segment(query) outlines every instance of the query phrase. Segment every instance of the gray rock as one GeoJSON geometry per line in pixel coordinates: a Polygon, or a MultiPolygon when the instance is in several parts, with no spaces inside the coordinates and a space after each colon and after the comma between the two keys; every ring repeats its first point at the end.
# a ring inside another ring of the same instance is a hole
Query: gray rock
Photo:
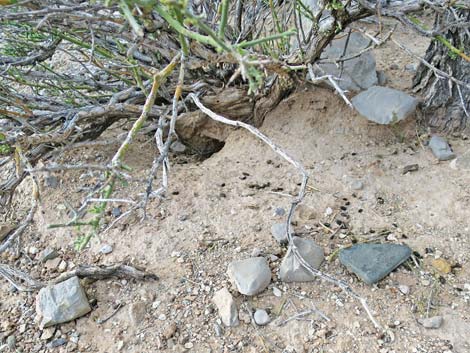
{"type": "Polygon", "coordinates": [[[284,245],[288,243],[287,230],[287,224],[285,223],[277,223],[272,225],[271,229],[271,233],[275,240],[282,245],[284,245]]]}
{"type": "Polygon", "coordinates": [[[265,310],[261,309],[257,309],[254,314],[254,320],[257,325],[262,326],[263,326],[269,323],[271,320],[269,315],[265,310]]]}
{"type": "Polygon", "coordinates": [[[406,285],[398,285],[398,288],[401,293],[405,295],[409,294],[410,290],[410,287],[406,285]]]}
{"type": "Polygon", "coordinates": [[[51,260],[56,258],[60,255],[58,253],[55,249],[48,247],[41,253],[40,260],[40,262],[43,263],[49,260],[51,260]]]}
{"type": "MultiPolygon", "coordinates": [[[[290,245],[289,248],[281,264],[279,275],[281,280],[285,282],[304,282],[311,281],[316,277],[305,269],[295,257],[294,253],[290,245]]],[[[324,253],[322,248],[318,246],[315,242],[309,239],[304,239],[297,237],[293,237],[293,242],[303,259],[315,269],[319,268],[324,259],[324,253]]]]}
{"type": "Polygon", "coordinates": [[[443,322],[443,317],[441,316],[435,316],[433,317],[421,319],[418,319],[418,322],[424,327],[428,329],[436,329],[440,328],[443,322]]]}
{"type": "Polygon", "coordinates": [[[91,311],[85,292],[80,283],[79,279],[76,276],[60,283],[42,288],[39,292],[36,299],[36,312],[40,319],[40,327],[43,328],[57,324],[67,322],[82,316],[91,311]]]}
{"type": "Polygon", "coordinates": [[[55,348],[66,344],[67,342],[68,341],[64,338],[60,338],[56,339],[47,344],[46,347],[49,349],[55,348]]]}
{"type": "Polygon", "coordinates": [[[445,139],[439,136],[435,135],[433,135],[430,140],[429,142],[429,146],[431,149],[436,158],[441,161],[444,161],[452,159],[456,157],[455,152],[454,154],[452,150],[445,139]]]}
{"type": "Polygon", "coordinates": [[[112,246],[108,244],[105,244],[100,248],[99,253],[105,254],[109,254],[113,251],[113,247],[112,246]]]}
{"type": "Polygon", "coordinates": [[[14,351],[16,346],[16,337],[12,335],[11,335],[7,337],[6,343],[8,347],[11,351],[14,351]]]}
{"type": "Polygon", "coordinates": [[[48,187],[53,188],[57,188],[59,185],[59,181],[57,177],[53,175],[50,175],[45,178],[45,185],[48,187]]]}
{"type": "Polygon", "coordinates": [[[409,64],[405,65],[405,71],[415,72],[417,71],[418,65],[416,64],[409,64]]]}
{"type": "Polygon", "coordinates": [[[378,84],[378,79],[376,69],[376,62],[373,54],[369,51],[364,53],[359,56],[349,60],[344,61],[342,65],[337,65],[334,63],[322,63],[321,59],[334,59],[351,56],[366,48],[370,44],[370,40],[366,38],[361,34],[357,32],[353,32],[350,36],[342,35],[337,39],[333,40],[331,44],[324,49],[320,61],[319,66],[321,70],[315,73],[319,76],[326,73],[335,76],[341,80],[336,82],[343,90],[356,91],[360,91],[378,84]]]}
{"type": "Polygon", "coordinates": [[[227,273],[230,279],[237,288],[240,293],[246,295],[255,295],[265,290],[271,281],[271,271],[265,258],[259,257],[255,257],[237,261],[234,261],[229,264],[227,273]]]}
{"type": "Polygon", "coordinates": [[[364,186],[363,182],[359,180],[356,180],[351,183],[351,189],[354,190],[359,191],[357,190],[361,190],[365,187],[364,186]]]}
{"type": "Polygon", "coordinates": [[[227,288],[223,288],[216,292],[215,292],[214,296],[212,300],[219,312],[219,314],[224,325],[228,327],[233,327],[239,325],[238,314],[238,310],[236,305],[231,294],[230,293],[227,288]]]}
{"type": "Polygon", "coordinates": [[[340,252],[339,258],[341,263],[363,280],[366,284],[372,284],[377,282],[386,276],[392,271],[409,258],[411,254],[411,250],[408,246],[395,244],[357,244],[340,252]]]}
{"type": "Polygon", "coordinates": [[[182,153],[186,152],[187,148],[184,144],[179,141],[174,141],[170,146],[170,150],[175,153],[182,153]]]}
{"type": "Polygon", "coordinates": [[[352,103],[355,109],[363,116],[369,120],[381,124],[392,124],[404,119],[415,112],[418,101],[417,99],[403,92],[390,88],[377,86],[373,86],[367,90],[357,95],[352,99],[352,103]]]}
{"type": "Polygon", "coordinates": [[[122,213],[121,208],[118,207],[114,207],[111,212],[113,216],[114,217],[116,218],[122,215],[122,213]]]}
{"type": "Polygon", "coordinates": [[[286,210],[283,208],[278,207],[278,208],[275,209],[274,215],[277,216],[284,216],[286,214],[286,210]]]}

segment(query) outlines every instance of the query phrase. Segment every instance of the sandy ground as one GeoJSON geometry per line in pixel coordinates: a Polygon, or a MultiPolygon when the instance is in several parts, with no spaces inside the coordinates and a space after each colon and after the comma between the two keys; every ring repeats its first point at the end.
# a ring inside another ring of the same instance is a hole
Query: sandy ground
{"type": "MultiPolygon", "coordinates": [[[[313,210],[314,219],[298,219],[295,228],[296,232],[316,241],[330,255],[354,241],[375,238],[379,241],[406,244],[412,248],[419,263],[408,262],[376,285],[365,285],[343,267],[335,257],[323,264],[322,270],[348,282],[357,293],[366,298],[376,318],[385,327],[385,334],[376,331],[358,302],[324,281],[288,285],[278,281],[277,271],[285,250],[276,243],[270,233],[271,224],[286,220],[273,212],[279,207],[287,209],[291,195],[297,194],[300,177],[295,169],[288,165],[266,146],[244,130],[233,131],[221,151],[204,161],[188,156],[173,156],[168,197],[162,203],[150,203],[147,221],[130,218],[91,243],[91,247],[80,253],[72,248],[78,229],[66,228],[51,230],[46,226],[66,218],[66,202],[77,206],[82,188],[93,184],[95,176],[79,173],[57,174],[61,185],[55,189],[43,187],[41,210],[33,230],[22,242],[41,251],[48,246],[57,248],[69,268],[81,263],[104,264],[122,261],[146,268],[160,277],[159,281],[109,280],[85,283],[87,295],[96,302],[93,311],[86,316],[57,328],[52,339],[41,339],[42,332],[34,321],[34,294],[15,292],[5,280],[0,280],[0,342],[11,334],[16,336],[18,352],[157,352],[452,352],[457,353],[470,352],[470,241],[470,176],[468,172],[452,169],[449,162],[437,162],[425,144],[428,132],[419,130],[412,118],[394,127],[380,126],[369,123],[349,108],[331,91],[308,86],[291,95],[267,116],[262,131],[300,160],[311,175],[309,192],[303,205],[313,210]],[[217,312],[211,301],[214,292],[224,286],[231,287],[225,274],[229,261],[248,257],[256,250],[268,259],[273,272],[273,281],[268,289],[256,297],[235,296],[240,310],[241,324],[235,328],[219,328],[217,312]],[[248,308],[268,308],[274,321],[265,327],[255,327],[249,321],[248,308]],[[429,316],[442,315],[445,321],[440,329],[428,330],[418,324],[417,319],[424,317],[430,302],[429,316]],[[328,321],[314,313],[299,320],[285,321],[300,312],[316,308],[329,317],[328,321]],[[435,258],[442,258],[453,267],[450,273],[439,273],[432,264],[435,258]],[[60,337],[66,338],[66,345],[52,349],[46,347],[47,342],[60,337]],[[103,244],[113,245],[113,252],[107,255],[98,253],[103,244]],[[417,171],[403,175],[403,166],[419,164],[417,171]],[[320,222],[335,230],[341,222],[347,228],[331,234],[320,222]],[[119,311],[102,325],[96,322],[112,314],[119,305],[119,311]],[[364,187],[353,191],[351,184],[360,180],[364,187]],[[282,289],[281,298],[274,296],[272,287],[282,289]],[[398,286],[409,286],[409,294],[401,293],[398,286]],[[326,208],[334,210],[332,215],[325,215],[326,208]]],[[[408,90],[413,73],[404,68],[413,62],[390,43],[376,51],[378,67],[386,72],[390,87],[408,90]]],[[[127,162],[142,177],[155,152],[150,140],[130,150],[127,162]]],[[[43,278],[55,277],[58,270],[38,263],[38,255],[29,254],[18,259],[8,255],[9,262],[43,278]]],[[[63,155],[60,161],[72,163],[85,156],[90,161],[101,161],[114,155],[115,145],[97,150],[83,150],[63,155]]],[[[426,42],[416,42],[414,35],[398,29],[398,38],[423,53],[426,42]]],[[[470,149],[469,141],[451,138],[450,143],[458,156],[470,149]]],[[[125,196],[143,186],[136,184],[121,188],[116,196],[125,196]]]]}

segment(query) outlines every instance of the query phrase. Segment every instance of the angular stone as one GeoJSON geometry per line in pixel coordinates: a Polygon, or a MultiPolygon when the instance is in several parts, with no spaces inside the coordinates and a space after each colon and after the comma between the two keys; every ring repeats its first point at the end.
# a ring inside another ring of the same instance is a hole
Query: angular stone
{"type": "Polygon", "coordinates": [[[41,253],[40,260],[38,260],[42,263],[46,262],[46,261],[54,259],[58,257],[59,256],[58,251],[52,248],[48,247],[41,253]]]}
{"type": "Polygon", "coordinates": [[[386,276],[401,264],[409,258],[412,252],[408,246],[395,244],[357,244],[340,252],[339,258],[341,263],[363,280],[366,284],[372,284],[377,282],[386,276]]]}
{"type": "Polygon", "coordinates": [[[326,74],[330,74],[340,79],[337,83],[343,90],[354,91],[361,91],[378,84],[378,79],[376,69],[376,62],[373,54],[369,51],[349,60],[343,61],[342,65],[337,65],[334,63],[322,63],[321,59],[337,59],[343,57],[345,58],[356,54],[370,45],[370,40],[366,38],[361,34],[357,32],[353,32],[350,36],[341,34],[338,39],[333,40],[331,44],[324,49],[320,61],[319,66],[321,70],[316,72],[318,76],[326,74]]]}
{"type": "Polygon", "coordinates": [[[424,327],[428,329],[436,329],[440,328],[443,322],[443,317],[441,316],[435,316],[433,317],[421,319],[418,319],[418,322],[424,327]]]}
{"type": "Polygon", "coordinates": [[[271,229],[271,233],[275,240],[282,245],[286,244],[288,243],[287,232],[287,224],[285,223],[277,223],[272,225],[271,229]]]}
{"type": "Polygon", "coordinates": [[[429,142],[429,146],[431,149],[436,158],[441,161],[444,161],[452,159],[456,157],[455,153],[454,153],[445,139],[439,136],[435,135],[433,135],[430,140],[429,142]]]}
{"type": "Polygon", "coordinates": [[[357,95],[352,99],[352,103],[355,109],[363,116],[369,120],[381,124],[392,124],[404,119],[415,112],[418,101],[417,99],[403,92],[390,88],[377,86],[373,86],[367,90],[357,95]]]}
{"type": "Polygon", "coordinates": [[[265,258],[259,257],[255,257],[237,261],[234,261],[229,264],[227,274],[240,293],[246,295],[255,295],[267,288],[271,281],[271,271],[265,258]]]}
{"type": "MultiPolygon", "coordinates": [[[[304,282],[311,281],[316,277],[302,266],[300,262],[295,257],[295,255],[290,246],[281,264],[279,273],[280,279],[284,282],[304,282]]],[[[293,237],[293,242],[303,259],[315,269],[319,268],[324,259],[324,253],[322,248],[318,246],[315,242],[309,239],[305,239],[298,237],[293,237]]]]}
{"type": "Polygon", "coordinates": [[[86,314],[92,310],[89,304],[84,290],[80,284],[79,278],[75,276],[67,280],[60,283],[42,288],[39,292],[36,299],[36,312],[40,319],[40,327],[43,328],[73,320],[86,314]]]}
{"type": "Polygon", "coordinates": [[[144,320],[145,316],[147,312],[147,305],[146,303],[142,301],[137,301],[139,302],[132,303],[129,307],[129,314],[130,320],[133,326],[137,326],[141,325],[144,320]]]}
{"type": "Polygon", "coordinates": [[[236,304],[233,299],[232,295],[230,293],[227,288],[223,288],[216,292],[215,292],[214,296],[212,300],[219,312],[221,319],[225,326],[229,327],[233,327],[239,325],[238,314],[238,310],[236,304]]]}

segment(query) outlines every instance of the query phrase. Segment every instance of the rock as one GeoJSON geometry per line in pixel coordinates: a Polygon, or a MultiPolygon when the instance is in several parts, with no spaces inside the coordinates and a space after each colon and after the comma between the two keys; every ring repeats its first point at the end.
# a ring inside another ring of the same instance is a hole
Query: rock
{"type": "Polygon", "coordinates": [[[138,326],[144,321],[147,310],[147,306],[145,302],[141,301],[133,303],[129,306],[129,314],[130,320],[133,325],[134,326],[138,326]]]}
{"type": "Polygon", "coordinates": [[[252,258],[253,257],[257,257],[261,255],[262,254],[262,250],[259,248],[254,248],[251,253],[252,258]]]}
{"type": "Polygon", "coordinates": [[[181,154],[185,152],[186,152],[187,148],[184,144],[179,141],[175,141],[170,145],[170,149],[172,152],[181,154]]]}
{"type": "Polygon", "coordinates": [[[286,210],[283,208],[279,208],[278,206],[275,210],[274,215],[275,216],[281,217],[285,215],[286,214],[286,210]]]}
{"type": "Polygon", "coordinates": [[[415,112],[418,101],[417,99],[403,92],[390,88],[377,86],[373,86],[367,90],[357,95],[352,99],[352,103],[355,109],[363,116],[369,120],[381,124],[392,124],[404,119],[415,112]]]}
{"type": "Polygon", "coordinates": [[[358,191],[363,189],[364,187],[364,186],[363,182],[359,180],[356,180],[351,183],[351,189],[354,190],[358,191]]]}
{"type": "Polygon", "coordinates": [[[380,70],[377,71],[378,85],[381,86],[385,86],[387,84],[388,80],[388,78],[384,71],[380,70]]]}
{"type": "Polygon", "coordinates": [[[6,343],[8,347],[11,351],[14,351],[16,347],[16,337],[12,335],[11,335],[7,337],[6,343]]]}
{"type": "Polygon", "coordinates": [[[268,313],[265,310],[261,309],[257,309],[254,314],[254,320],[257,325],[262,326],[263,326],[269,323],[271,320],[268,313]]]}
{"type": "Polygon", "coordinates": [[[233,327],[239,325],[238,314],[238,310],[236,305],[231,294],[230,293],[227,288],[223,288],[216,292],[215,292],[214,296],[212,300],[219,312],[221,319],[225,326],[229,327],[233,327]]]}
{"type": "Polygon", "coordinates": [[[229,264],[227,273],[232,282],[237,288],[240,293],[246,295],[255,295],[267,288],[271,281],[271,271],[265,258],[259,257],[255,257],[237,261],[234,261],[229,264]]]}
{"type": "Polygon", "coordinates": [[[366,284],[372,284],[377,282],[386,276],[392,271],[409,258],[411,254],[411,250],[408,246],[395,244],[357,244],[340,252],[339,258],[341,263],[363,280],[366,284]]]}
{"type": "Polygon", "coordinates": [[[405,69],[406,71],[415,72],[417,71],[417,64],[407,64],[406,66],[405,64],[405,69]]]}
{"type": "Polygon", "coordinates": [[[37,247],[33,246],[30,246],[28,249],[28,253],[32,255],[36,255],[39,251],[37,247]]]}
{"type": "Polygon", "coordinates": [[[352,32],[348,39],[348,35],[342,35],[337,39],[333,40],[323,51],[318,65],[321,70],[316,70],[315,74],[319,76],[326,74],[330,74],[340,79],[337,83],[343,90],[356,91],[360,91],[378,84],[378,79],[376,69],[376,61],[371,51],[366,52],[357,57],[343,62],[341,66],[334,63],[322,63],[322,60],[335,59],[342,57],[347,57],[356,54],[360,51],[369,46],[370,40],[366,38],[361,34],[357,32],[352,32]]]}
{"type": "Polygon", "coordinates": [[[114,207],[111,212],[112,216],[116,218],[117,218],[122,215],[122,211],[120,207],[114,207]]]}
{"type": "Polygon", "coordinates": [[[54,249],[49,247],[47,247],[41,254],[39,261],[42,263],[46,262],[46,261],[54,259],[58,257],[59,256],[58,252],[54,249]]]}
{"type": "Polygon", "coordinates": [[[55,331],[55,327],[49,327],[44,329],[40,337],[41,340],[48,340],[54,336],[55,331]]]}
{"type": "Polygon", "coordinates": [[[166,327],[162,333],[164,338],[168,340],[169,339],[173,337],[176,332],[177,328],[177,327],[176,323],[173,322],[167,326],[166,327]]]}
{"type": "Polygon", "coordinates": [[[436,259],[434,259],[431,264],[432,264],[433,267],[442,274],[447,274],[451,272],[452,268],[450,264],[444,259],[440,258],[436,259]]]}
{"type": "Polygon", "coordinates": [[[61,262],[62,262],[61,258],[57,258],[59,257],[50,260],[47,260],[44,265],[47,269],[52,270],[57,269],[61,262]]]}
{"type": "Polygon", "coordinates": [[[276,287],[273,287],[273,292],[274,296],[279,297],[283,296],[282,295],[282,291],[276,287]]]}
{"type": "Polygon", "coordinates": [[[1,241],[7,237],[11,231],[13,231],[16,227],[12,224],[7,223],[4,223],[0,224],[0,241],[1,241]]]}
{"type": "Polygon", "coordinates": [[[113,247],[112,246],[108,244],[105,244],[100,248],[99,253],[105,254],[109,254],[113,251],[113,247]]]}
{"type": "Polygon", "coordinates": [[[84,289],[81,287],[79,279],[76,276],[60,283],[42,288],[39,292],[36,299],[36,312],[40,319],[40,327],[43,328],[57,324],[67,322],[82,316],[91,311],[84,289]]]}
{"type": "Polygon", "coordinates": [[[444,161],[452,159],[456,157],[455,152],[454,154],[452,150],[445,139],[439,136],[435,135],[433,135],[430,140],[429,142],[429,146],[431,149],[436,158],[441,161],[444,161]]]}
{"type": "Polygon", "coordinates": [[[405,295],[409,294],[410,290],[410,287],[406,285],[399,285],[398,288],[401,293],[405,295]]]}
{"type": "Polygon", "coordinates": [[[272,225],[271,229],[271,233],[272,235],[279,244],[284,245],[288,243],[287,230],[287,224],[285,223],[277,223],[272,225]]]}
{"type": "Polygon", "coordinates": [[[418,319],[418,322],[424,327],[428,329],[436,329],[440,328],[443,322],[443,317],[441,316],[433,316],[435,317],[420,319],[418,319]]]}
{"type": "Polygon", "coordinates": [[[406,165],[403,169],[402,174],[406,174],[411,172],[418,171],[419,169],[419,165],[417,164],[412,164],[410,165],[406,165]]]}
{"type": "Polygon", "coordinates": [[[67,268],[68,264],[67,266],[67,262],[62,260],[59,264],[58,269],[59,272],[65,272],[67,268]]]}
{"type": "Polygon", "coordinates": [[[57,177],[53,175],[48,175],[50,176],[45,177],[45,185],[48,187],[56,189],[59,185],[59,181],[57,177]]]}
{"type": "MultiPolygon", "coordinates": [[[[281,264],[279,273],[280,279],[284,282],[304,282],[311,281],[316,277],[305,269],[295,257],[295,256],[290,245],[289,248],[281,264]]],[[[293,237],[293,241],[303,259],[315,269],[319,268],[324,259],[324,253],[322,248],[318,246],[315,242],[309,239],[303,239],[299,237],[293,237]]]]}
{"type": "Polygon", "coordinates": [[[59,347],[66,344],[67,342],[67,340],[66,339],[61,337],[61,338],[56,339],[52,341],[45,346],[49,349],[50,349],[54,348],[59,347]]]}
{"type": "Polygon", "coordinates": [[[215,323],[214,324],[214,330],[217,337],[221,337],[223,334],[223,329],[219,324],[215,323]]]}

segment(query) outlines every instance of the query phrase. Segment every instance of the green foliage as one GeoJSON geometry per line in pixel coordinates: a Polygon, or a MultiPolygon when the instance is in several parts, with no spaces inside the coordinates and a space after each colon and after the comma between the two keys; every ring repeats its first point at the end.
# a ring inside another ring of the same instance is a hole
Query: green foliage
{"type": "MultiPolygon", "coordinates": [[[[6,155],[11,153],[12,151],[11,147],[9,145],[5,144],[1,145],[0,146],[0,155],[6,155]]],[[[6,140],[6,136],[2,133],[0,133],[0,141],[4,141],[6,140]]]]}

